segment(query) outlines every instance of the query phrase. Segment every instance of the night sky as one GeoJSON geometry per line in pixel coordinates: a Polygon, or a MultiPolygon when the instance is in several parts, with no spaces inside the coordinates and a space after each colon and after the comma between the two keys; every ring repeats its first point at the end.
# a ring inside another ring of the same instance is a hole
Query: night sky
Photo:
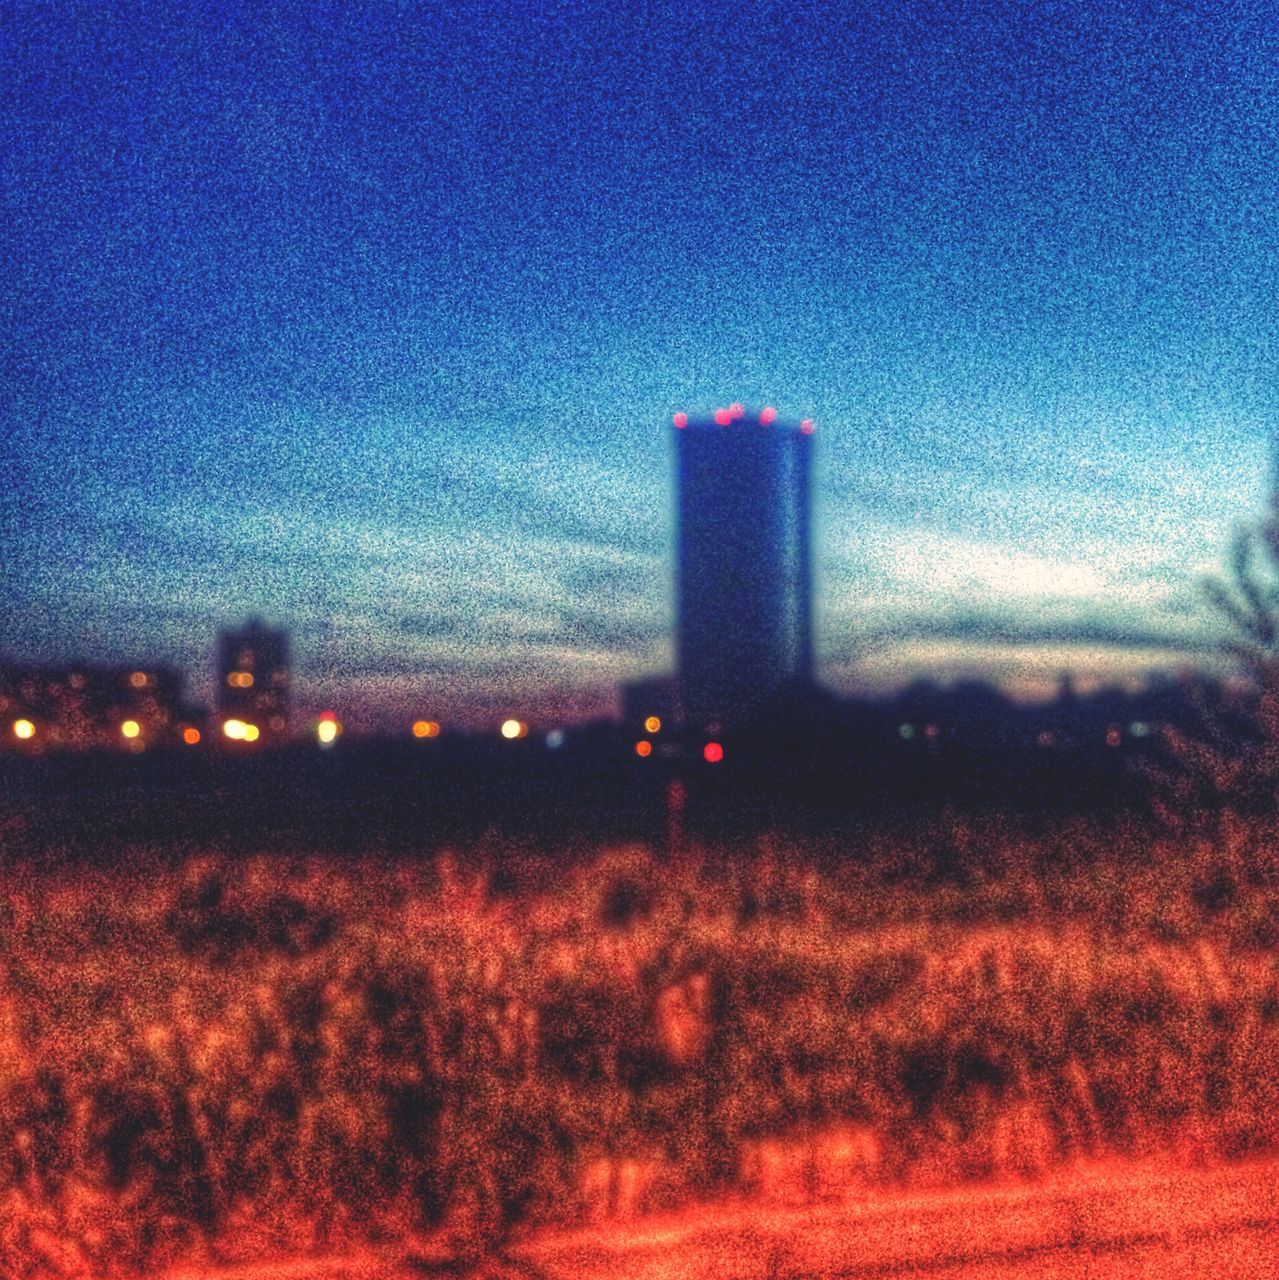
{"type": "Polygon", "coordinates": [[[340,705],[351,722],[395,724],[416,713],[470,721],[518,708],[548,721],[609,711],[617,684],[672,664],[672,413],[739,401],[817,420],[818,672],[840,690],[978,675],[1043,694],[1069,669],[1086,685],[1192,661],[1217,632],[1196,581],[1222,562],[1231,530],[1261,510],[1279,401],[1273,336],[1279,239],[1279,12],[1272,3],[764,5],[467,3],[211,6],[18,5],[0,27],[0,168],[5,230],[1,655],[20,660],[171,661],[207,700],[216,629],[256,613],[293,631],[298,702],[340,705]]]}

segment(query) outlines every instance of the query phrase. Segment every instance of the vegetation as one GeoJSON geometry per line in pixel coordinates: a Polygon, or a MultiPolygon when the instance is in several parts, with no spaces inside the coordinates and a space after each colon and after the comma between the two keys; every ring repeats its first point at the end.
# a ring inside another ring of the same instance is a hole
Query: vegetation
{"type": "Polygon", "coordinates": [[[561,860],[444,856],[422,864],[202,857],[173,870],[135,855],[109,871],[43,871],[11,865],[0,935],[0,1272],[20,1276],[84,1276],[368,1242],[464,1259],[495,1251],[525,1227],[683,1205],[709,1196],[815,1197],[873,1187],[1036,1175],[1062,1162],[1114,1154],[1171,1153],[1187,1161],[1237,1157],[1279,1146],[1279,856],[1273,829],[1235,821],[1216,843],[1068,827],[1036,840],[991,821],[866,840],[857,849],[801,851],[769,844],[730,857],[707,853],[668,863],[639,848],[561,860]]]}

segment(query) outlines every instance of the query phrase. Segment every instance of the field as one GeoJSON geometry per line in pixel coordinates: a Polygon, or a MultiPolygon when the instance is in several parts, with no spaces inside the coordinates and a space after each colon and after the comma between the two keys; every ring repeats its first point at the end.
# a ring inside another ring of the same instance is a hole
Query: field
{"type": "Polygon", "coordinates": [[[193,856],[180,861],[131,850],[106,867],[54,869],[11,858],[0,926],[0,1271],[19,1276],[97,1276],[373,1246],[407,1257],[481,1259],[537,1226],[613,1221],[715,1201],[788,1204],[880,1191],[1034,1179],[1077,1163],[1113,1156],[1203,1166],[1279,1151],[1279,838],[1271,828],[1229,823],[1211,839],[1169,839],[1135,825],[1105,832],[1082,822],[1031,835],[1002,822],[949,820],[908,833],[868,834],[839,847],[763,842],[750,850],[690,851],[672,859],[638,847],[537,857],[495,844],[421,859],[193,856]]]}

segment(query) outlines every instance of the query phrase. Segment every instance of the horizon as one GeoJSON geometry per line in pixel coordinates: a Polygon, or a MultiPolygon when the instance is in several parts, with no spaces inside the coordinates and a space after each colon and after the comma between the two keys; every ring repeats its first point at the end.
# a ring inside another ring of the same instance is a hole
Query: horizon
{"type": "Polygon", "coordinates": [[[836,693],[975,677],[1026,698],[1070,675],[1083,687],[1209,663],[1221,627],[1199,597],[1198,579],[1225,566],[1232,529],[1262,513],[1279,399],[1268,310],[1279,238],[1270,174],[1279,131],[1279,65],[1265,14],[943,12],[913,4],[891,14],[725,15],[715,7],[659,5],[641,15],[562,12],[516,18],[480,7],[413,21],[306,5],[257,24],[162,9],[144,24],[115,14],[27,15],[2,46],[14,129],[0,147],[14,275],[6,315],[6,402],[0,457],[19,497],[0,519],[7,652],[13,660],[166,663],[186,672],[193,697],[210,703],[215,635],[255,614],[292,632],[298,707],[348,701],[351,722],[486,721],[514,709],[566,724],[615,711],[617,685],[673,669],[673,413],[708,413],[728,397],[815,421],[816,676],[836,693]]]}

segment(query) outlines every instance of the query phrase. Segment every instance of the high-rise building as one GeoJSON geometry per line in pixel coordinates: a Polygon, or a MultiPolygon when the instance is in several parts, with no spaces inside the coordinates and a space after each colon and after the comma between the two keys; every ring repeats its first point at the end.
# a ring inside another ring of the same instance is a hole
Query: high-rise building
{"type": "Polygon", "coordinates": [[[242,727],[248,727],[248,741],[278,739],[287,736],[289,724],[289,644],[287,631],[267,628],[255,617],[241,630],[224,632],[219,636],[217,702],[219,720],[226,737],[243,738],[242,727]],[[234,722],[232,732],[226,732],[227,722],[234,722]]]}
{"type": "Polygon", "coordinates": [[[787,688],[810,686],[813,673],[810,477],[813,425],[810,419],[797,424],[781,421],[771,407],[749,414],[737,403],[702,420],[675,414],[678,485],[678,685],[685,724],[698,730],[742,722],[787,688]]]}

